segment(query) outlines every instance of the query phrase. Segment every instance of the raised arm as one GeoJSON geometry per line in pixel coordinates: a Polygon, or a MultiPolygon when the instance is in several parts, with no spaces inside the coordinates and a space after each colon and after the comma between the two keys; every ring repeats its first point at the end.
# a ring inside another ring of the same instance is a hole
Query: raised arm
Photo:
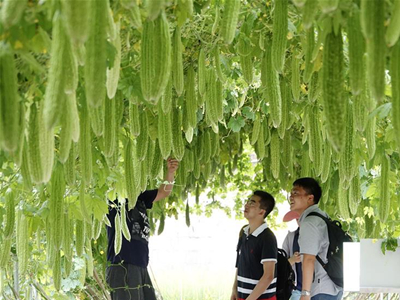
{"type": "Polygon", "coordinates": [[[164,181],[171,183],[172,184],[161,184],[159,188],[158,189],[157,195],[154,201],[158,201],[163,199],[167,197],[171,194],[173,188],[173,184],[175,176],[176,171],[178,168],[179,164],[178,160],[172,158],[168,158],[167,163],[167,170],[165,176],[164,181]]]}

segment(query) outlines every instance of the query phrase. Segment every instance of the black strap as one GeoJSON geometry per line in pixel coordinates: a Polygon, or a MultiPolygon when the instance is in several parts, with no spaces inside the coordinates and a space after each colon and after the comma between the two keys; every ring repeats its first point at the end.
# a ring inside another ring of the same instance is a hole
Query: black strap
{"type": "MultiPolygon", "coordinates": [[[[328,227],[328,221],[329,223],[330,219],[317,212],[312,212],[310,213],[305,217],[311,216],[315,216],[319,217],[324,220],[328,227]]],[[[316,258],[317,260],[325,270],[326,267],[326,263],[324,263],[322,259],[318,256],[320,255],[316,255],[316,258]]]]}

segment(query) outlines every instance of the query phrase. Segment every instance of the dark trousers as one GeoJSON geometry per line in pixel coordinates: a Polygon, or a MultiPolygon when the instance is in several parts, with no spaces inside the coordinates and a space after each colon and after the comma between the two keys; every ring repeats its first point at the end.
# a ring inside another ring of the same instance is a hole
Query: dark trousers
{"type": "Polygon", "coordinates": [[[155,293],[150,277],[146,268],[144,268],[129,264],[118,264],[116,265],[110,265],[106,270],[106,280],[109,286],[112,300],[157,300],[155,293]]]}

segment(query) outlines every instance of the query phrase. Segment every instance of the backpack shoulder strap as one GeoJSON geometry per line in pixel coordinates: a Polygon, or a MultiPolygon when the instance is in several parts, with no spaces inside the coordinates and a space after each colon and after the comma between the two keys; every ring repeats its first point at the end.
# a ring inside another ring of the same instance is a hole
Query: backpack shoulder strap
{"type": "Polygon", "coordinates": [[[309,213],[306,217],[311,216],[317,216],[324,220],[325,222],[329,222],[330,220],[329,218],[324,216],[321,214],[317,212],[313,212],[309,213]]]}
{"type": "Polygon", "coordinates": [[[237,248],[237,252],[241,247],[242,243],[242,239],[244,232],[244,228],[249,225],[244,225],[241,229],[239,233],[239,238],[237,248]]]}
{"type": "MultiPolygon", "coordinates": [[[[324,220],[328,227],[328,221],[329,223],[330,219],[317,212],[312,212],[310,213],[305,217],[311,216],[315,216],[319,217],[324,220]]],[[[323,262],[323,260],[318,256],[320,255],[316,255],[316,257],[317,261],[321,264],[324,269],[326,265],[327,264],[323,262]]]]}

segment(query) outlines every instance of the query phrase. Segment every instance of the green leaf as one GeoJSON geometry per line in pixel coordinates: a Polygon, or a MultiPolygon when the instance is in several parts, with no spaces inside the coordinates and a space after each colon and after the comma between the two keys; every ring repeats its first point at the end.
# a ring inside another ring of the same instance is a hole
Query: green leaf
{"type": "Polygon", "coordinates": [[[102,220],[104,216],[104,214],[107,214],[108,212],[108,205],[104,200],[96,198],[92,198],[94,199],[91,199],[91,204],[93,211],[94,217],[99,220],[102,220]]]}
{"type": "Polygon", "coordinates": [[[239,116],[235,118],[231,118],[228,124],[228,128],[232,129],[233,132],[239,132],[245,125],[245,121],[243,117],[239,116]]]}
{"type": "Polygon", "coordinates": [[[373,118],[375,115],[378,119],[382,119],[387,118],[392,109],[392,103],[390,102],[388,103],[386,103],[378,107],[373,111],[371,113],[369,116],[369,118],[373,118]]]}
{"type": "Polygon", "coordinates": [[[243,116],[246,117],[246,118],[254,121],[255,119],[255,114],[251,107],[245,106],[247,107],[243,107],[243,109],[241,111],[243,116]]]}

